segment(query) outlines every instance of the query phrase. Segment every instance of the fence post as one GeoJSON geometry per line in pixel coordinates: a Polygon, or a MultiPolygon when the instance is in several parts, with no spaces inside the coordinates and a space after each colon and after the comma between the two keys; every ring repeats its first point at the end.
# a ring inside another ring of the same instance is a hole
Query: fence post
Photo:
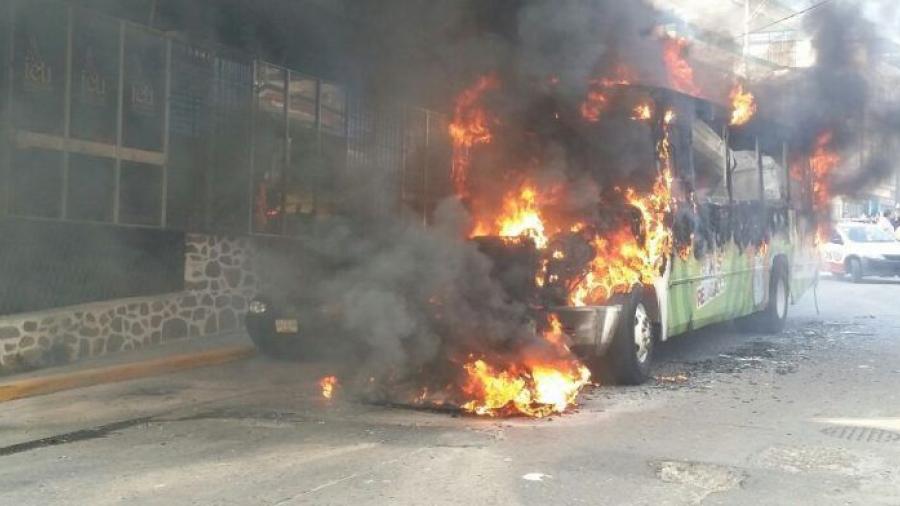
{"type": "Polygon", "coordinates": [[[291,164],[290,156],[291,146],[289,115],[289,95],[290,71],[286,68],[282,67],[283,78],[283,122],[284,129],[283,136],[283,165],[281,171],[280,211],[281,225],[281,236],[287,236],[287,222],[286,209],[288,182],[288,169],[291,164]]]}
{"type": "Polygon", "coordinates": [[[168,221],[168,181],[170,161],[169,157],[170,135],[171,81],[172,74],[171,70],[172,54],[172,40],[166,36],[165,61],[164,101],[163,120],[163,152],[161,210],[161,227],[166,229],[168,221]]]}
{"type": "Polygon", "coordinates": [[[256,174],[255,166],[256,146],[256,132],[258,97],[258,60],[252,59],[252,78],[250,99],[251,101],[250,108],[251,125],[250,123],[249,174],[248,181],[249,203],[249,211],[248,234],[253,234],[255,229],[255,210],[257,205],[254,185],[256,174]]]}
{"type": "Polygon", "coordinates": [[[427,226],[429,223],[429,213],[432,202],[432,196],[429,188],[430,180],[430,118],[430,110],[424,109],[425,121],[423,167],[422,166],[423,176],[423,225],[427,226]]]}
{"type": "Polygon", "coordinates": [[[0,215],[9,214],[11,210],[12,184],[12,164],[14,144],[13,139],[14,130],[13,123],[13,95],[15,69],[14,65],[15,45],[15,1],[9,1],[6,7],[8,16],[7,51],[5,62],[7,66],[6,99],[3,122],[3,137],[0,141],[3,145],[3,188],[0,192],[0,215]]]}
{"type": "Polygon", "coordinates": [[[115,164],[114,184],[113,207],[113,223],[118,224],[120,219],[121,181],[121,151],[123,140],[124,100],[125,94],[124,90],[125,78],[125,21],[119,21],[119,44],[118,65],[119,69],[118,80],[118,90],[117,113],[115,164]]]}
{"type": "Polygon", "coordinates": [[[60,214],[63,221],[67,218],[70,155],[70,151],[67,144],[71,136],[71,112],[73,68],[74,13],[74,9],[71,5],[66,7],[67,19],[66,62],[65,67],[63,135],[66,145],[62,153],[62,173],[61,196],[61,205],[60,214]]]}

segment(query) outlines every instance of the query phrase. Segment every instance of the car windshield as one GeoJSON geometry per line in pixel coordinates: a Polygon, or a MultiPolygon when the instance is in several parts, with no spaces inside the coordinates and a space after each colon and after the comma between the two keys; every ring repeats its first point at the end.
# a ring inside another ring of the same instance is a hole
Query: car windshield
{"type": "Polygon", "coordinates": [[[850,241],[863,243],[882,242],[893,242],[897,240],[894,237],[886,231],[880,228],[873,226],[856,226],[845,229],[845,232],[850,241]]]}

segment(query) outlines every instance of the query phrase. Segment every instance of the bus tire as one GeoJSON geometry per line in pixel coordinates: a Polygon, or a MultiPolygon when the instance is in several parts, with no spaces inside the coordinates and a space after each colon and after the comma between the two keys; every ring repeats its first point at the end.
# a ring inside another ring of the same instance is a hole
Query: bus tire
{"type": "Polygon", "coordinates": [[[769,296],[767,305],[763,310],[735,319],[734,324],[738,331],[744,333],[760,333],[777,334],[785,327],[789,297],[789,280],[788,271],[783,261],[776,261],[773,267],[769,285],[769,296]]]}
{"type": "Polygon", "coordinates": [[[784,329],[787,319],[790,296],[790,286],[788,269],[783,261],[776,261],[773,266],[772,275],[770,276],[769,297],[766,308],[758,315],[761,329],[767,333],[774,334],[780,333],[784,329]]]}
{"type": "Polygon", "coordinates": [[[642,297],[643,290],[635,289],[628,301],[623,308],[622,318],[617,326],[616,332],[610,347],[604,358],[605,369],[610,380],[619,385],[639,385],[645,382],[650,376],[650,368],[654,352],[655,338],[654,331],[655,327],[642,297]]]}
{"type": "Polygon", "coordinates": [[[861,283],[864,276],[863,271],[862,264],[859,259],[855,258],[850,258],[847,263],[847,270],[853,283],[861,283]]]}

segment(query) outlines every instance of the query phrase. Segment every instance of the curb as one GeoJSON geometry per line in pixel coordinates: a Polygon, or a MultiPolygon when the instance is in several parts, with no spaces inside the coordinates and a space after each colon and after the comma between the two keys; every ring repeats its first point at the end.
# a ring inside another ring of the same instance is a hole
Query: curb
{"type": "Polygon", "coordinates": [[[101,384],[111,383],[146,377],[155,376],[165,373],[221,364],[249,357],[255,354],[255,347],[246,345],[239,345],[207,351],[183,354],[118,365],[25,379],[16,381],[0,382],[0,402],[8,401],[101,384]]]}

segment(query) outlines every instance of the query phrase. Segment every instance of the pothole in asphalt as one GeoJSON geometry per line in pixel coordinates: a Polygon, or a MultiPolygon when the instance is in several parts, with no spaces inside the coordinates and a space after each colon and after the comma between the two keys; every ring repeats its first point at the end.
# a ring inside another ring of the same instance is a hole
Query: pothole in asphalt
{"type": "Polygon", "coordinates": [[[872,443],[888,443],[900,441],[900,433],[896,432],[873,428],[845,426],[835,426],[822,429],[822,433],[829,436],[845,440],[872,443]]]}
{"type": "Polygon", "coordinates": [[[700,493],[697,502],[710,494],[725,492],[740,486],[746,478],[746,474],[742,471],[729,467],[708,463],[684,461],[674,461],[664,460],[650,463],[657,477],[664,482],[688,486],[700,493]]]}

